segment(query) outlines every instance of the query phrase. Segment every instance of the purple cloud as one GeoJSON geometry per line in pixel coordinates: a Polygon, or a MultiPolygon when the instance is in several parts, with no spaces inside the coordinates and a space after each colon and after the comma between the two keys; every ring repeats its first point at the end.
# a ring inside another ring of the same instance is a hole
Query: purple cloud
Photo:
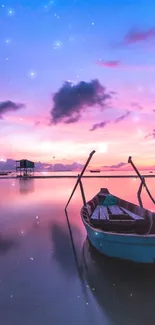
{"type": "Polygon", "coordinates": [[[4,114],[10,111],[16,111],[20,109],[25,107],[25,105],[21,103],[17,103],[7,100],[9,101],[0,102],[0,116],[2,119],[3,115],[4,114]]]}
{"type": "Polygon", "coordinates": [[[154,140],[155,136],[155,129],[153,129],[153,131],[145,136],[145,139],[149,138],[147,137],[152,137],[154,140]]]}
{"type": "Polygon", "coordinates": [[[155,29],[154,27],[147,30],[144,30],[142,31],[134,29],[128,32],[124,39],[123,44],[124,45],[129,45],[138,43],[143,42],[149,41],[153,39],[155,39],[155,29]]]}
{"type": "Polygon", "coordinates": [[[91,131],[93,131],[99,128],[103,128],[109,123],[111,122],[109,121],[105,121],[103,122],[94,124],[90,130],[91,131]]]}
{"type": "Polygon", "coordinates": [[[105,168],[119,168],[124,166],[128,164],[127,163],[121,162],[116,165],[106,166],[102,166],[105,168]]]}
{"type": "Polygon", "coordinates": [[[143,107],[137,103],[136,102],[132,102],[131,105],[133,107],[139,110],[143,110],[143,107]]]}
{"type": "Polygon", "coordinates": [[[77,114],[76,116],[72,117],[65,121],[67,122],[64,123],[69,124],[75,123],[80,119],[80,115],[77,114]]]}
{"type": "Polygon", "coordinates": [[[108,124],[114,122],[114,123],[118,123],[126,119],[131,113],[132,112],[128,111],[126,113],[117,118],[113,121],[102,121],[104,122],[94,124],[90,130],[90,131],[94,131],[99,128],[103,128],[108,124]]]}
{"type": "Polygon", "coordinates": [[[118,123],[127,118],[131,113],[132,112],[128,111],[126,113],[117,118],[115,118],[117,119],[113,122],[118,123]]]}
{"type": "Polygon", "coordinates": [[[110,68],[116,68],[121,66],[122,65],[121,62],[116,60],[110,61],[109,61],[100,60],[96,62],[97,64],[97,65],[110,68]]]}
{"type": "Polygon", "coordinates": [[[54,105],[51,111],[51,123],[56,124],[61,122],[66,123],[74,123],[80,120],[83,112],[89,107],[92,107],[99,104],[100,108],[107,108],[106,103],[107,100],[112,98],[112,93],[107,91],[105,87],[101,85],[97,79],[89,82],[82,81],[75,85],[69,82],[65,82],[61,88],[54,94],[53,99],[54,105]]]}

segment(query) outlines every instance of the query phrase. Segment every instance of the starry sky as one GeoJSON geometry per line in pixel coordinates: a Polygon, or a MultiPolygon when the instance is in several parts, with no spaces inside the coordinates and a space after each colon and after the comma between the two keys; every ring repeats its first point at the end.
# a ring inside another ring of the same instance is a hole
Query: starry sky
{"type": "Polygon", "coordinates": [[[24,158],[49,163],[53,161],[71,163],[76,162],[83,163],[91,150],[96,149],[96,154],[93,159],[94,166],[110,165],[128,161],[128,155],[133,156],[135,161],[141,166],[155,166],[155,25],[154,20],[155,4],[154,0],[139,0],[135,1],[127,0],[55,0],[51,1],[25,0],[4,0],[0,5],[0,155],[0,159],[19,159],[24,158]]]}

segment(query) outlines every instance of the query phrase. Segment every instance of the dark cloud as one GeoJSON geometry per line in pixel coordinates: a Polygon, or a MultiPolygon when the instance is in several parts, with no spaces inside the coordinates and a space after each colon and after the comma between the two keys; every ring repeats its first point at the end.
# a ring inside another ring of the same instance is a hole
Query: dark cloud
{"type": "Polygon", "coordinates": [[[106,61],[100,60],[96,62],[97,64],[97,65],[110,68],[116,68],[121,66],[121,62],[119,61],[113,60],[115,61],[106,61]]]}
{"type": "Polygon", "coordinates": [[[153,131],[145,136],[145,140],[146,139],[150,137],[152,137],[154,140],[155,136],[155,129],[153,129],[153,131]]]}
{"type": "Polygon", "coordinates": [[[136,102],[132,102],[131,105],[133,107],[139,110],[143,110],[143,107],[137,103],[136,102]]]}
{"type": "Polygon", "coordinates": [[[51,122],[55,124],[62,122],[67,123],[74,123],[81,119],[82,114],[88,107],[92,107],[98,104],[102,108],[107,108],[106,103],[107,100],[112,98],[113,93],[107,91],[105,87],[101,85],[97,79],[89,82],[82,81],[75,85],[69,82],[65,82],[62,87],[58,91],[58,92],[54,94],[53,99],[54,105],[51,112],[51,122]]]}
{"type": "Polygon", "coordinates": [[[155,39],[155,28],[151,28],[149,29],[144,31],[144,30],[142,31],[134,29],[128,32],[124,39],[123,44],[123,45],[127,45],[134,44],[146,41],[151,41],[149,40],[155,39]]]}
{"type": "Polygon", "coordinates": [[[80,119],[80,115],[76,115],[78,116],[72,117],[65,121],[67,122],[64,123],[69,124],[75,123],[80,119]]]}
{"type": "Polygon", "coordinates": [[[99,128],[103,128],[109,123],[111,123],[109,121],[105,121],[103,122],[94,124],[90,130],[91,131],[93,131],[99,128]]]}
{"type": "Polygon", "coordinates": [[[105,168],[119,168],[124,166],[128,164],[127,163],[121,162],[116,165],[106,166],[102,166],[105,168]]]}
{"type": "Polygon", "coordinates": [[[128,111],[126,113],[117,118],[115,118],[117,119],[113,122],[118,123],[127,118],[131,113],[132,112],[128,111]]]}
{"type": "Polygon", "coordinates": [[[4,116],[2,115],[10,111],[16,111],[20,109],[25,107],[25,105],[21,103],[17,103],[7,100],[9,101],[0,102],[0,117],[4,116]]]}
{"type": "Polygon", "coordinates": [[[155,113],[155,109],[153,109],[154,114],[155,113]]]}

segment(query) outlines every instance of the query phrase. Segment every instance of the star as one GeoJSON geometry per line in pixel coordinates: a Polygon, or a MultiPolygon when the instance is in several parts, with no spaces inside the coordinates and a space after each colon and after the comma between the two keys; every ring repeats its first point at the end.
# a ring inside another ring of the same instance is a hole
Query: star
{"type": "Polygon", "coordinates": [[[58,19],[61,17],[59,16],[58,16],[55,12],[54,16],[58,19]]]}
{"type": "Polygon", "coordinates": [[[59,49],[62,47],[62,42],[58,40],[54,42],[53,45],[53,49],[56,49],[54,50],[59,49]]]}
{"type": "Polygon", "coordinates": [[[33,79],[36,77],[36,72],[34,70],[30,70],[32,71],[29,71],[29,76],[32,80],[33,79]]]}
{"type": "Polygon", "coordinates": [[[135,116],[134,115],[133,120],[136,124],[137,123],[139,122],[140,118],[141,117],[135,116]]]}
{"type": "Polygon", "coordinates": [[[5,42],[7,44],[8,44],[12,41],[10,39],[6,39],[5,42]]]}
{"type": "Polygon", "coordinates": [[[13,16],[15,12],[14,11],[13,9],[9,9],[8,12],[8,16],[13,16]]]}

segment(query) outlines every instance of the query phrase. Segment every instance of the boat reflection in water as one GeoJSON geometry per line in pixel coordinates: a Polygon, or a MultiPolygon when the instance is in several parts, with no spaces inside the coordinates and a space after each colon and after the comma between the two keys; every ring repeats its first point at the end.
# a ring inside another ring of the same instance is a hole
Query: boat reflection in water
{"type": "MultiPolygon", "coordinates": [[[[97,310],[98,319],[106,319],[108,325],[155,325],[154,316],[155,288],[155,267],[152,265],[141,265],[136,263],[117,260],[106,257],[95,249],[86,238],[82,247],[78,243],[78,237],[82,235],[79,228],[76,228],[73,224],[72,227],[74,238],[74,242],[78,258],[79,269],[82,271],[81,274],[82,287],[85,288],[84,293],[85,294],[87,290],[87,298],[91,303],[90,307],[92,314],[97,310]]],[[[68,231],[59,223],[50,226],[50,234],[52,242],[52,248],[53,256],[60,266],[62,271],[66,274],[71,284],[78,273],[73,258],[73,254],[68,254],[70,244],[70,240],[68,236],[68,231]]]]}
{"type": "Polygon", "coordinates": [[[118,325],[140,325],[147,324],[151,325],[155,324],[154,315],[155,289],[155,268],[152,266],[135,264],[131,262],[120,261],[104,257],[93,247],[86,238],[82,252],[82,261],[83,275],[87,282],[94,297],[104,313],[113,324],[118,325]]]}

